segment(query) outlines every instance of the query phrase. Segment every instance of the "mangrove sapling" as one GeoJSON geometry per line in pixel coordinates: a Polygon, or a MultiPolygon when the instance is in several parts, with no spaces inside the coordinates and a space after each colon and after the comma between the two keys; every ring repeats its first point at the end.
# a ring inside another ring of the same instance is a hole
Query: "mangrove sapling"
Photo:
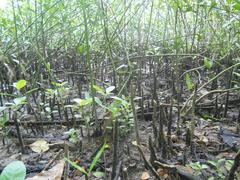
{"type": "MultiPolygon", "coordinates": [[[[73,105],[68,105],[64,107],[70,107],[78,111],[79,111],[80,114],[78,115],[80,116],[85,120],[85,124],[87,131],[87,136],[90,137],[90,130],[91,110],[90,111],[93,102],[92,97],[87,93],[86,92],[85,97],[84,99],[77,98],[72,100],[76,103],[73,105]]],[[[96,97],[95,98],[96,100],[96,97]]],[[[76,125],[75,126],[76,128],[76,125]]]]}
{"type": "Polygon", "coordinates": [[[24,145],[20,129],[18,119],[18,111],[21,107],[27,103],[26,100],[26,96],[23,96],[20,91],[21,89],[25,87],[27,82],[24,80],[20,80],[17,82],[13,84],[15,85],[13,85],[17,90],[18,94],[16,98],[15,99],[14,98],[12,103],[7,103],[9,109],[12,110],[12,118],[14,121],[15,126],[16,128],[19,141],[19,143],[21,147],[21,152],[24,153],[24,145]]]}
{"type": "Polygon", "coordinates": [[[27,81],[22,79],[13,84],[13,85],[17,90],[17,95],[12,95],[16,97],[13,100],[13,102],[7,103],[6,102],[6,107],[10,109],[8,110],[12,110],[12,118],[16,127],[18,137],[20,146],[21,146],[21,152],[24,153],[24,145],[21,132],[20,129],[18,117],[18,113],[21,108],[25,105],[27,104],[27,100],[26,96],[27,96],[35,90],[35,89],[30,90],[28,91],[24,94],[21,93],[21,89],[22,89],[26,86],[27,82],[27,81]]]}
{"type": "Polygon", "coordinates": [[[88,14],[89,6],[89,2],[85,1],[86,2],[82,1],[80,3],[83,13],[84,27],[84,33],[86,48],[86,53],[87,67],[89,71],[90,79],[90,85],[92,101],[92,116],[94,117],[95,123],[95,134],[97,135],[101,133],[100,126],[100,124],[97,118],[97,112],[95,99],[96,93],[93,86],[95,84],[94,79],[94,75],[92,69],[92,65],[93,63],[91,61],[90,46],[89,31],[88,18],[89,12],[88,14]]]}
{"type": "MultiPolygon", "coordinates": [[[[131,130],[132,126],[132,113],[130,108],[130,104],[125,96],[120,97],[118,96],[114,96],[113,93],[112,93],[115,88],[114,86],[110,86],[108,87],[104,90],[100,87],[96,85],[94,85],[94,89],[103,96],[103,102],[101,102],[99,98],[95,98],[97,104],[111,114],[109,119],[110,121],[114,121],[116,117],[119,118],[118,120],[120,124],[120,133],[122,134],[127,133],[131,130]],[[110,104],[107,102],[110,101],[110,104]]],[[[104,128],[108,128],[107,126],[111,126],[109,127],[112,128],[112,122],[108,122],[106,126],[104,128]]]]}
{"type": "MultiPolygon", "coordinates": [[[[115,179],[117,175],[118,157],[118,147],[119,135],[119,131],[122,130],[126,132],[128,132],[129,131],[125,131],[129,128],[128,126],[130,122],[128,118],[128,113],[130,113],[129,108],[129,104],[125,99],[117,97],[118,96],[111,96],[112,93],[111,92],[116,88],[113,86],[111,86],[107,88],[104,90],[98,86],[94,85],[95,90],[101,94],[102,94],[104,98],[104,102],[106,102],[107,97],[110,96],[109,98],[112,99],[113,102],[109,105],[108,104],[104,105],[102,103],[99,99],[96,99],[96,101],[100,106],[104,108],[109,112],[110,112],[110,118],[105,121],[113,121],[109,123],[112,124],[113,124],[113,151],[112,170],[111,179],[115,179]],[[127,119],[125,121],[125,124],[122,125],[123,127],[124,128],[119,130],[119,124],[120,122],[119,121],[121,117],[121,113],[122,111],[126,111],[127,113],[126,117],[122,117],[127,119]]],[[[106,132],[106,131],[108,127],[104,127],[106,132]]],[[[106,133],[104,134],[107,135],[106,133]]]]}

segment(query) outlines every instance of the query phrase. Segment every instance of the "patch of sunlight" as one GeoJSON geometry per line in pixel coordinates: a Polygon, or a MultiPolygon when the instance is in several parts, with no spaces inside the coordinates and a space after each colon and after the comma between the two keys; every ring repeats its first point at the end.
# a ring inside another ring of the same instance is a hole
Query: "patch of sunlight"
{"type": "Polygon", "coordinates": [[[0,9],[5,9],[7,7],[8,1],[9,0],[0,0],[0,9]]]}

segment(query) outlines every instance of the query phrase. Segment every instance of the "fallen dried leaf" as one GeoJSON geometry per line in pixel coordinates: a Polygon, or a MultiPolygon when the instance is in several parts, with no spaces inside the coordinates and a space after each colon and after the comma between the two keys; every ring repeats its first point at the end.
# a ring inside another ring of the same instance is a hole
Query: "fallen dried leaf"
{"type": "Polygon", "coordinates": [[[33,151],[38,153],[42,153],[48,151],[49,149],[49,144],[47,143],[48,142],[42,139],[41,139],[39,140],[38,140],[35,142],[29,145],[29,146],[32,150],[33,151]]]}
{"type": "Polygon", "coordinates": [[[141,180],[146,180],[150,178],[150,176],[148,172],[143,172],[142,177],[141,175],[141,180]]]}

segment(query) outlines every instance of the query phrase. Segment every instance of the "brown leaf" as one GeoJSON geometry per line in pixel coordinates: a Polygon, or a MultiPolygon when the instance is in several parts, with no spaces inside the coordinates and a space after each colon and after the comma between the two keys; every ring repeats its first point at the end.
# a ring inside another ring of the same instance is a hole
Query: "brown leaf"
{"type": "Polygon", "coordinates": [[[141,175],[141,180],[146,180],[150,178],[150,176],[148,172],[143,172],[142,177],[141,175]]]}
{"type": "Polygon", "coordinates": [[[49,150],[49,144],[47,143],[48,142],[42,139],[41,139],[39,140],[38,140],[35,142],[29,145],[29,146],[34,152],[41,153],[45,152],[49,150]]]}

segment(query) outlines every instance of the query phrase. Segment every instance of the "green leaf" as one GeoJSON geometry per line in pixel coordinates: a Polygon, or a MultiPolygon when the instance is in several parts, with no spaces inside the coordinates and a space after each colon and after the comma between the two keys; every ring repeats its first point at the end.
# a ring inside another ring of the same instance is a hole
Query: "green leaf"
{"type": "Polygon", "coordinates": [[[105,142],[104,144],[98,152],[94,158],[91,164],[88,173],[89,171],[89,175],[95,166],[98,160],[99,160],[103,153],[106,148],[108,148],[108,146],[105,142]]]}
{"type": "Polygon", "coordinates": [[[107,88],[106,89],[106,94],[108,94],[114,90],[115,88],[115,86],[111,86],[107,88]]]}
{"type": "Polygon", "coordinates": [[[57,87],[63,87],[66,83],[67,85],[67,82],[63,82],[59,83],[55,82],[52,82],[52,86],[53,85],[57,87]]]}
{"type": "Polygon", "coordinates": [[[27,81],[22,79],[23,80],[20,80],[15,83],[14,84],[13,86],[19,90],[26,86],[27,81]]]}
{"type": "Polygon", "coordinates": [[[63,158],[76,169],[88,176],[88,173],[87,172],[84,168],[79,166],[80,165],[76,165],[78,164],[66,158],[63,158]]]}
{"type": "Polygon", "coordinates": [[[0,116],[0,128],[3,128],[5,125],[9,120],[9,119],[6,112],[4,112],[2,116],[1,118],[0,116]]]}
{"type": "Polygon", "coordinates": [[[5,106],[0,106],[0,112],[4,111],[4,110],[8,108],[5,106]]]}
{"type": "Polygon", "coordinates": [[[187,73],[185,78],[187,87],[190,91],[192,89],[194,85],[191,78],[189,77],[191,76],[187,73]]]}
{"type": "Polygon", "coordinates": [[[105,176],[105,173],[103,172],[97,171],[93,173],[94,176],[98,178],[101,178],[105,176]]]}
{"type": "Polygon", "coordinates": [[[208,165],[204,164],[200,167],[203,169],[208,169],[210,167],[208,165]]]}
{"type": "Polygon", "coordinates": [[[214,161],[208,160],[207,162],[215,167],[217,167],[217,163],[214,161]]]}
{"type": "Polygon", "coordinates": [[[96,85],[93,85],[93,88],[98,92],[102,94],[105,94],[103,89],[100,87],[96,85]]]}
{"type": "Polygon", "coordinates": [[[234,6],[233,5],[234,10],[239,11],[240,9],[240,2],[236,2],[234,6]]]}
{"type": "Polygon", "coordinates": [[[83,106],[85,106],[92,103],[92,98],[83,99],[77,98],[76,98],[72,100],[78,104],[78,105],[82,107],[83,106]]]}
{"type": "Polygon", "coordinates": [[[226,169],[227,169],[229,172],[233,164],[233,160],[227,160],[225,164],[226,169]]]}
{"type": "Polygon", "coordinates": [[[208,180],[214,180],[214,177],[209,177],[208,180]]]}
{"type": "Polygon", "coordinates": [[[1,180],[24,180],[26,175],[26,168],[23,162],[21,161],[14,161],[12,162],[6,166],[2,172],[2,173],[0,177],[1,180]]]}
{"type": "Polygon", "coordinates": [[[217,163],[220,164],[226,161],[224,158],[222,158],[218,160],[217,163]]]}
{"type": "Polygon", "coordinates": [[[26,103],[26,98],[24,95],[23,97],[19,97],[14,99],[13,101],[16,106],[21,105],[26,103]]]}
{"type": "Polygon", "coordinates": [[[98,97],[94,97],[95,102],[99,105],[102,106],[103,106],[102,102],[101,101],[98,97]]]}
{"type": "Polygon", "coordinates": [[[213,61],[212,61],[207,58],[204,59],[204,64],[207,69],[211,69],[213,65],[213,61]]]}
{"type": "Polygon", "coordinates": [[[82,55],[84,52],[86,48],[86,46],[87,45],[83,44],[82,45],[77,47],[77,53],[80,55],[82,55]]]}
{"type": "Polygon", "coordinates": [[[126,100],[125,100],[116,96],[112,96],[111,98],[116,100],[120,102],[121,102],[121,104],[125,106],[129,104],[126,100]]]}

